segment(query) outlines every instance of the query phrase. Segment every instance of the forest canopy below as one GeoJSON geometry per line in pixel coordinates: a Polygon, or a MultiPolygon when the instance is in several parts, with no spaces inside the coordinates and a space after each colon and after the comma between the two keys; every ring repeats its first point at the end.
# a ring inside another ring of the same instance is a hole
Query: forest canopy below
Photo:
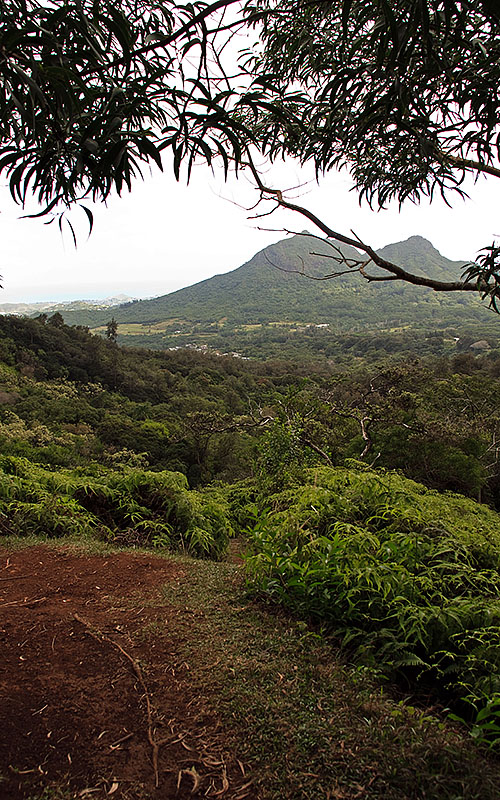
{"type": "Polygon", "coordinates": [[[383,350],[384,335],[373,335],[372,351],[365,336],[346,338],[347,355],[331,358],[281,360],[247,361],[184,349],[163,352],[121,347],[82,328],[64,325],[59,314],[47,319],[0,318],[2,373],[2,451],[55,466],[74,467],[93,461],[147,463],[154,469],[180,470],[194,487],[215,480],[231,481],[252,476],[267,436],[285,437],[284,463],[306,466],[323,451],[331,463],[341,464],[344,458],[359,457],[366,445],[360,419],[369,419],[370,461],[377,456],[377,466],[402,469],[408,477],[426,482],[434,488],[452,490],[500,504],[496,442],[499,420],[497,398],[500,372],[500,351],[493,348],[477,356],[467,345],[445,358],[440,336],[424,335],[415,342],[423,357],[418,358],[407,337],[402,336],[400,354],[383,350]],[[301,444],[300,453],[294,451],[294,440],[301,444]]]}

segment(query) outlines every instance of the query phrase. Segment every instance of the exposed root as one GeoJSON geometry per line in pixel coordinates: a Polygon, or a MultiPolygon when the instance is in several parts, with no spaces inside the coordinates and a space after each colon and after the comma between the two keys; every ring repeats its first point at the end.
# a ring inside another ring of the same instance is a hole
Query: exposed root
{"type": "MultiPolygon", "coordinates": [[[[169,735],[160,739],[155,738],[154,731],[153,710],[151,696],[138,661],[132,656],[118,643],[96,628],[87,620],[74,612],[74,619],[85,627],[87,633],[98,641],[106,641],[117,649],[128,660],[141,687],[145,700],[147,716],[147,738],[152,750],[152,762],[154,774],[155,788],[159,788],[159,768],[158,764],[160,748],[165,745],[179,744],[193,754],[188,760],[191,768],[182,768],[178,771],[177,780],[177,792],[184,778],[189,779],[192,783],[191,795],[202,790],[202,785],[205,781],[204,796],[209,797],[220,797],[229,791],[230,785],[227,773],[227,766],[225,762],[204,751],[189,746],[184,740],[187,734],[181,734],[175,733],[174,728],[170,725],[171,731],[169,735]],[[198,773],[193,763],[193,755],[207,771],[205,774],[198,773]]],[[[235,800],[245,800],[248,796],[248,791],[253,781],[251,780],[238,788],[235,800]]],[[[129,733],[111,745],[112,749],[133,735],[129,733]]],[[[243,765],[238,761],[243,777],[245,773],[243,765]]]]}

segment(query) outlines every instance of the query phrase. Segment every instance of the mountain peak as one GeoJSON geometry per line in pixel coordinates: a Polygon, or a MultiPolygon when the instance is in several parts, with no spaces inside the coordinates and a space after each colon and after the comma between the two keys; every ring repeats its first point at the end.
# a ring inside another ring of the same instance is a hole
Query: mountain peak
{"type": "Polygon", "coordinates": [[[404,244],[410,246],[415,246],[423,252],[436,253],[440,253],[429,240],[419,235],[413,235],[403,242],[398,244],[404,244]]]}
{"type": "Polygon", "coordinates": [[[429,240],[419,235],[414,235],[403,241],[390,244],[377,251],[381,256],[415,274],[443,281],[451,281],[459,279],[464,262],[454,262],[442,255],[429,240]]]}
{"type": "MultiPolygon", "coordinates": [[[[305,231],[268,246],[232,272],[222,274],[164,296],[120,307],[112,311],[118,323],[133,323],[145,326],[146,334],[141,327],[141,344],[148,343],[149,327],[158,325],[158,337],[164,336],[162,332],[174,328],[173,337],[180,336],[181,323],[191,326],[204,325],[216,326],[219,333],[226,327],[268,324],[289,327],[290,336],[296,325],[331,325],[333,330],[358,330],[377,327],[390,328],[430,320],[435,327],[464,317],[464,298],[445,297],[424,289],[396,281],[383,284],[362,282],[356,269],[350,270],[339,262],[339,251],[331,248],[331,242],[313,238],[305,231]]],[[[418,234],[402,242],[393,243],[378,251],[382,256],[412,273],[444,281],[458,280],[464,262],[453,262],[441,256],[431,242],[418,234]]],[[[65,319],[97,327],[109,321],[109,310],[84,317],[65,313],[65,319]]],[[[342,246],[341,251],[347,263],[358,263],[360,254],[356,249],[342,246]]],[[[160,346],[176,341],[165,334],[160,346]]],[[[372,266],[369,273],[377,276],[377,267],[372,266]]],[[[468,318],[476,320],[473,310],[468,318]]]]}

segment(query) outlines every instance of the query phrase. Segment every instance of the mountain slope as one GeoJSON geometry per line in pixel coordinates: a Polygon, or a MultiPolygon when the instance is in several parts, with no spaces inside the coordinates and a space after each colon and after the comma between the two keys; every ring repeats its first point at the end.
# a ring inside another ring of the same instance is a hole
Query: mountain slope
{"type": "MultiPolygon", "coordinates": [[[[122,306],[113,311],[118,323],[144,323],[153,325],[165,320],[213,323],[222,320],[230,325],[273,322],[328,323],[333,330],[357,330],[408,325],[426,327],[455,324],[459,321],[476,322],[489,321],[491,315],[478,299],[469,295],[440,293],[394,281],[386,283],[367,283],[357,274],[342,274],[329,280],[318,280],[328,274],[346,271],[346,266],[331,259],[337,252],[325,242],[304,233],[283,240],[260,251],[250,261],[231,272],[213,277],[194,285],[155,299],[136,302],[122,306]]],[[[382,255],[411,270],[442,280],[459,279],[465,262],[454,262],[444,257],[425,239],[415,235],[406,241],[389,245],[379,251],[382,255]]],[[[109,312],[84,314],[77,312],[64,314],[67,324],[102,325],[109,317],[109,312]]],[[[342,248],[346,258],[360,255],[351,248],[342,248]]]]}

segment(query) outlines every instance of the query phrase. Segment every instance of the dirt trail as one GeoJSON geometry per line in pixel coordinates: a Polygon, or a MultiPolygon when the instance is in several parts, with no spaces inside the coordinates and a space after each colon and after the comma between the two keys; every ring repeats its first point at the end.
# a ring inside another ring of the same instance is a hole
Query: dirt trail
{"type": "Polygon", "coordinates": [[[213,711],[207,711],[189,686],[189,666],[181,660],[179,645],[186,633],[185,624],[178,624],[179,612],[162,599],[161,587],[168,583],[172,589],[186,578],[186,565],[148,555],[120,553],[98,556],[76,554],[69,550],[40,546],[14,551],[0,550],[0,798],[15,800],[40,797],[45,789],[44,799],[79,797],[98,800],[107,796],[133,800],[210,797],[237,800],[256,797],[243,764],[225,746],[223,734],[213,711]]]}

